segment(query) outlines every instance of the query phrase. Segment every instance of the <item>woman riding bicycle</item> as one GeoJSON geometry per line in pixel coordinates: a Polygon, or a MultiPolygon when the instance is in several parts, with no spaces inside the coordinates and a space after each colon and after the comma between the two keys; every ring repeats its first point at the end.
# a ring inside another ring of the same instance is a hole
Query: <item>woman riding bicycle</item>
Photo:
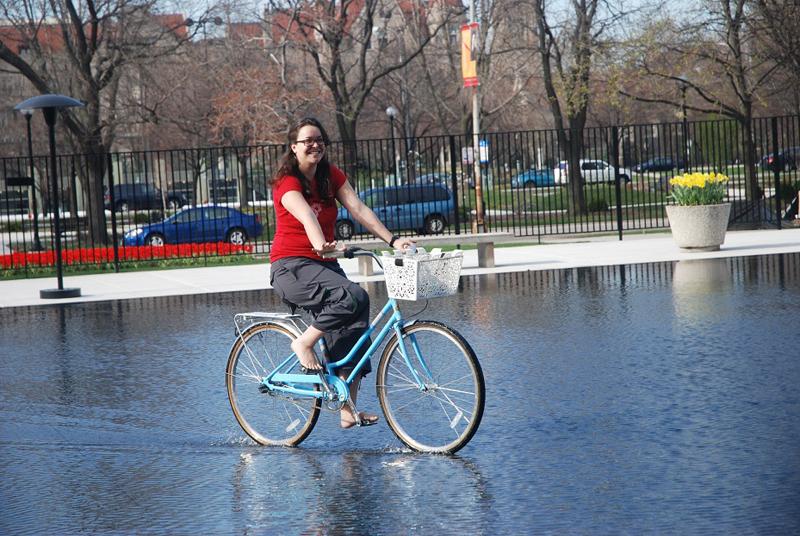
{"type": "MultiPolygon", "coordinates": [[[[313,118],[304,118],[288,131],[288,148],[281,158],[278,171],[271,181],[277,228],[270,253],[271,269],[270,283],[282,299],[292,307],[300,307],[310,312],[315,319],[302,335],[291,343],[291,348],[306,371],[319,371],[323,367],[314,352],[314,345],[324,336],[330,353],[326,358],[337,360],[345,357],[369,325],[369,296],[359,285],[349,280],[336,260],[323,258],[323,254],[335,251],[334,228],[337,211],[337,199],[371,234],[397,249],[406,249],[414,244],[411,240],[393,235],[354,191],[343,172],[329,163],[325,153],[329,138],[321,123],[313,118]]],[[[376,424],[378,416],[361,412],[357,416],[344,406],[341,412],[341,428],[350,428],[360,421],[361,425],[376,424]]],[[[355,405],[360,378],[351,384],[350,395],[355,405]]],[[[335,370],[336,374],[345,379],[353,365],[335,370]]],[[[369,362],[362,370],[362,377],[370,371],[369,362]]]]}

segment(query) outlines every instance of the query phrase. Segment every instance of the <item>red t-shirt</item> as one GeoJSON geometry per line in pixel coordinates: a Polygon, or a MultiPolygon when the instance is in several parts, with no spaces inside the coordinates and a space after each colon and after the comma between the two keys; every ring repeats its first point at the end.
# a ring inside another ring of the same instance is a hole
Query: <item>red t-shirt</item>
{"type": "MultiPolygon", "coordinates": [[[[273,186],[273,201],[276,214],[276,231],[270,252],[270,261],[274,262],[279,259],[287,257],[306,257],[318,260],[334,261],[337,259],[323,259],[314,252],[310,241],[301,222],[294,217],[281,203],[282,196],[289,191],[303,191],[300,180],[294,176],[286,175],[273,186]]],[[[318,195],[316,181],[312,179],[310,187],[311,196],[307,201],[316,215],[325,238],[329,242],[334,240],[334,232],[337,209],[335,194],[338,190],[347,180],[344,172],[330,164],[330,189],[334,197],[324,202],[318,195]]]]}

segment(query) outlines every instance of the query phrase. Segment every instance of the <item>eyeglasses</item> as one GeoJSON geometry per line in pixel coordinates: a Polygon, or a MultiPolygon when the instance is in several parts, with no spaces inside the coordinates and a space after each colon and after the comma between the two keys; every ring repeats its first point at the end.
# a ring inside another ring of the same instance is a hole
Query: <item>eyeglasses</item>
{"type": "Polygon", "coordinates": [[[325,141],[323,137],[316,137],[314,138],[308,138],[296,141],[296,143],[301,143],[305,145],[305,147],[311,147],[316,144],[323,147],[326,145],[325,141]]]}

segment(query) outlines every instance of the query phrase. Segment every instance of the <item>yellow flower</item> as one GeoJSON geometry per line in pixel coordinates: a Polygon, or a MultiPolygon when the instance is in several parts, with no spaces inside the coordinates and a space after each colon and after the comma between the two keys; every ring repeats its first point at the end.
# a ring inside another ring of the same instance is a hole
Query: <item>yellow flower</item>
{"type": "Polygon", "coordinates": [[[727,176],[714,172],[707,173],[699,172],[687,173],[673,178],[669,181],[673,187],[672,191],[670,195],[675,202],[680,205],[700,205],[717,204],[722,202],[725,196],[725,187],[722,185],[729,180],[727,176]]]}
{"type": "Polygon", "coordinates": [[[708,173],[694,172],[696,173],[688,173],[672,178],[669,182],[674,186],[678,186],[688,188],[696,187],[699,188],[705,188],[707,185],[723,183],[728,181],[728,177],[722,174],[714,172],[708,173]]]}

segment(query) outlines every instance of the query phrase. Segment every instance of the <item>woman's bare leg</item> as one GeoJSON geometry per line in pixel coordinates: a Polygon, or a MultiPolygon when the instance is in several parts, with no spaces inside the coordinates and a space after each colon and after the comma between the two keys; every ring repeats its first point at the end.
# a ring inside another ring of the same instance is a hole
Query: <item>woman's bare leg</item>
{"type": "MultiPolygon", "coordinates": [[[[348,405],[342,407],[340,415],[340,424],[342,428],[350,428],[354,426],[356,422],[356,420],[348,405]]],[[[356,406],[358,392],[362,376],[359,376],[350,386],[350,398],[353,402],[353,406],[356,406]]],[[[364,412],[359,412],[359,416],[363,424],[364,423],[374,424],[378,419],[377,415],[364,412]]],[[[346,380],[347,375],[339,375],[344,380],[346,380]]]]}
{"type": "Polygon", "coordinates": [[[297,355],[301,365],[307,369],[312,370],[322,370],[322,366],[320,362],[316,357],[313,348],[314,346],[324,334],[324,332],[310,325],[303,334],[298,338],[291,342],[291,350],[297,355]]]}

